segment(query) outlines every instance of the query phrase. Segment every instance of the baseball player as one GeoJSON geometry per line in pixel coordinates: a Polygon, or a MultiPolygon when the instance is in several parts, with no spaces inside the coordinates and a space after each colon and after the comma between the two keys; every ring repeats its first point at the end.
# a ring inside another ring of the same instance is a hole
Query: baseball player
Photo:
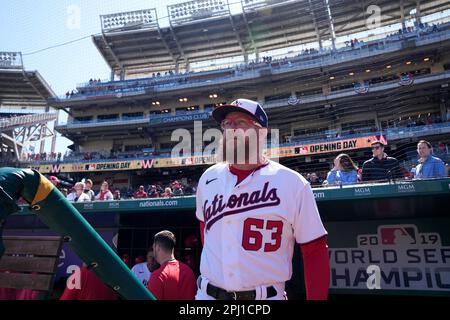
{"type": "Polygon", "coordinates": [[[131,270],[134,275],[141,281],[144,286],[147,286],[147,284],[153,271],[159,268],[159,266],[156,261],[153,253],[153,249],[151,247],[147,252],[147,258],[146,262],[138,263],[133,266],[131,270]]]}
{"type": "Polygon", "coordinates": [[[198,278],[196,299],[201,300],[243,299],[252,300],[268,299],[279,300],[286,299],[285,282],[292,277],[292,260],[295,241],[301,246],[304,264],[304,273],[307,299],[327,299],[330,279],[330,274],[327,247],[327,233],[323,226],[311,188],[307,181],[298,173],[264,157],[260,141],[267,136],[268,118],[260,103],[244,99],[239,99],[229,104],[214,109],[212,116],[223,128],[223,161],[207,169],[200,179],[197,192],[196,205],[196,215],[200,222],[201,237],[203,244],[200,267],[201,276],[198,278]],[[244,161],[237,161],[240,147],[249,152],[243,157],[244,161]],[[252,130],[257,133],[257,143],[252,142],[249,137],[252,130]],[[243,133],[244,139],[236,138],[236,132],[243,133]]]}

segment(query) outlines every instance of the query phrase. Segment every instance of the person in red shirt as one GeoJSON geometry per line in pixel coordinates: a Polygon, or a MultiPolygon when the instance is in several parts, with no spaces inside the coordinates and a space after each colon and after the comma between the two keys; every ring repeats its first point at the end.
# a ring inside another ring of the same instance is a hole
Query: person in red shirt
{"type": "Polygon", "coordinates": [[[79,285],[78,289],[75,284],[72,289],[67,285],[60,299],[61,300],[118,300],[119,296],[114,290],[104,284],[100,279],[93,271],[89,270],[87,266],[83,266],[79,273],[75,273],[70,276],[68,280],[68,284],[73,283],[77,281],[74,277],[79,276],[79,285]]]}
{"type": "Polygon", "coordinates": [[[148,194],[144,191],[144,187],[142,184],[139,188],[139,189],[136,193],[135,191],[134,197],[135,199],[148,198],[148,194]]]}
{"type": "Polygon", "coordinates": [[[158,233],[154,237],[153,250],[155,258],[161,267],[151,273],[150,279],[147,285],[148,290],[154,295],[157,300],[194,300],[197,289],[195,275],[189,266],[175,259],[174,252],[176,241],[175,235],[169,231],[165,230],[158,233]]]}

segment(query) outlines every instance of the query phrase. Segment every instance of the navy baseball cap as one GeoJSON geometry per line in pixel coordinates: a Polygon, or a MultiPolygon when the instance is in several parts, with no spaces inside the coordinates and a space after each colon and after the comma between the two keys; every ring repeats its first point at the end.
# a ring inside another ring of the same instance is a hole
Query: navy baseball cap
{"type": "Polygon", "coordinates": [[[221,124],[227,115],[232,112],[242,112],[247,114],[251,116],[263,127],[268,128],[268,118],[266,113],[262,107],[259,103],[251,100],[245,99],[237,99],[231,103],[217,107],[212,111],[212,116],[217,123],[221,124]]]}

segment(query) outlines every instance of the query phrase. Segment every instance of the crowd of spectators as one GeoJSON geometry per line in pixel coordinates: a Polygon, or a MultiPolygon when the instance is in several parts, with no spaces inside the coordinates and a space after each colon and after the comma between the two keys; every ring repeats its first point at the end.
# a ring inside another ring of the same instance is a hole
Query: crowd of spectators
{"type": "Polygon", "coordinates": [[[449,176],[449,146],[441,141],[434,145],[425,140],[420,140],[417,144],[417,149],[413,152],[415,153],[414,160],[408,163],[404,162],[402,166],[396,158],[388,156],[385,150],[386,145],[385,142],[375,141],[371,147],[373,157],[364,162],[360,168],[347,154],[340,154],[334,159],[331,171],[318,171],[301,174],[313,187],[337,185],[351,185],[359,183],[391,180],[440,178],[449,176]]]}
{"type": "MultiPolygon", "coordinates": [[[[421,115],[414,117],[408,117],[393,119],[386,123],[383,123],[383,129],[390,128],[398,128],[396,127],[405,128],[410,128],[419,126],[430,125],[445,122],[439,114],[430,114],[425,116],[421,115]]],[[[450,117],[447,119],[450,120],[450,117]]]]}
{"type": "Polygon", "coordinates": [[[185,184],[178,180],[174,180],[167,183],[159,182],[145,186],[141,185],[136,188],[117,187],[110,185],[107,181],[103,181],[97,191],[94,190],[94,182],[90,179],[77,182],[72,186],[68,187],[62,184],[62,181],[55,176],[50,176],[49,179],[66,197],[69,201],[76,202],[104,201],[134,199],[161,198],[166,198],[184,196],[195,195],[197,188],[197,182],[189,178],[185,184]]]}
{"type": "Polygon", "coordinates": [[[405,27],[400,29],[394,33],[389,34],[386,38],[388,41],[392,40],[415,33],[423,34],[426,33],[433,33],[441,31],[439,26],[443,23],[434,24],[436,23],[428,24],[430,23],[424,23],[420,22],[417,26],[411,26],[405,27]]]}
{"type": "Polygon", "coordinates": [[[63,160],[63,157],[61,152],[55,153],[57,152],[53,152],[45,153],[47,152],[39,153],[27,152],[29,153],[23,153],[22,156],[22,160],[27,161],[54,161],[58,162],[63,160]]]}

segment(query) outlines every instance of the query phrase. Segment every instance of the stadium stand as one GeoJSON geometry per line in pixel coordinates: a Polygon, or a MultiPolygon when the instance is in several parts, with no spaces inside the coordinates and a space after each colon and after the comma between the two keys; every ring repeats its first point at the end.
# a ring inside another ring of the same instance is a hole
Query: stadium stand
{"type": "Polygon", "coordinates": [[[56,138],[54,133],[49,124],[57,119],[57,114],[50,111],[48,104],[47,99],[55,95],[51,88],[37,71],[25,71],[22,61],[22,56],[20,52],[0,52],[0,146],[0,162],[3,164],[11,163],[17,165],[27,143],[31,141],[37,142],[41,141],[41,152],[43,152],[44,144],[44,140],[48,138],[56,138]]]}

